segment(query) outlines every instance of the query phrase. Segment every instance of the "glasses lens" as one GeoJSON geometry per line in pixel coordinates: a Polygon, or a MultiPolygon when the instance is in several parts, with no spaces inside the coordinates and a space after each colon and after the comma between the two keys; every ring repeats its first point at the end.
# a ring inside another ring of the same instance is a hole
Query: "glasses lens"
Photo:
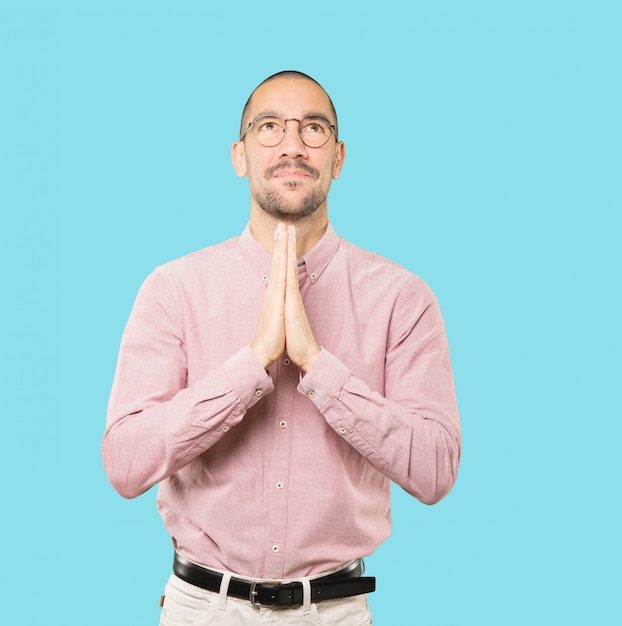
{"type": "Polygon", "coordinates": [[[270,116],[264,116],[255,119],[253,123],[253,133],[257,141],[264,146],[269,147],[277,145],[282,139],[284,135],[285,125],[284,121],[278,117],[270,116]]]}
{"type": "Polygon", "coordinates": [[[330,122],[323,118],[316,118],[311,117],[303,119],[300,123],[300,132],[302,140],[308,147],[320,147],[327,143],[330,137],[331,131],[330,122]]]}

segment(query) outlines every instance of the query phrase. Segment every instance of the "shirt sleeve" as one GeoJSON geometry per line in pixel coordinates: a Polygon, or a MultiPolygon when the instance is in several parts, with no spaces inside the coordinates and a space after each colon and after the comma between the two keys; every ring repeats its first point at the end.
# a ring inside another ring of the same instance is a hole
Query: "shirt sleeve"
{"type": "Polygon", "coordinates": [[[323,348],[319,358],[300,381],[298,391],[310,398],[335,432],[346,440],[378,470],[422,502],[432,504],[443,498],[451,489],[457,477],[461,446],[460,423],[449,351],[443,319],[436,299],[427,285],[419,280],[416,297],[409,299],[407,293],[396,306],[384,367],[384,388],[382,393],[372,389],[343,362],[323,348]]]}
{"type": "Polygon", "coordinates": [[[122,338],[117,366],[108,407],[107,423],[102,445],[104,468],[112,484],[121,495],[129,498],[137,496],[178,470],[211,447],[233,426],[241,421],[249,408],[273,389],[272,381],[249,346],[235,353],[220,366],[209,371],[204,378],[191,387],[187,386],[187,363],[184,336],[183,314],[176,293],[160,268],[146,280],[140,290],[122,338]]]}

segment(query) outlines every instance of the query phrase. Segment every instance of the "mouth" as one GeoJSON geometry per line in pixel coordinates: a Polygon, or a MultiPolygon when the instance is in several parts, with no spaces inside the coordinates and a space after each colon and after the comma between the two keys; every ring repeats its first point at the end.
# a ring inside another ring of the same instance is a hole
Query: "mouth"
{"type": "Polygon", "coordinates": [[[310,174],[306,172],[299,170],[281,170],[276,172],[273,177],[279,179],[293,179],[310,178],[310,174]]]}
{"type": "Polygon", "coordinates": [[[298,160],[290,160],[267,169],[265,173],[265,178],[286,179],[302,179],[309,178],[315,180],[319,179],[321,173],[305,163],[298,160]]]}

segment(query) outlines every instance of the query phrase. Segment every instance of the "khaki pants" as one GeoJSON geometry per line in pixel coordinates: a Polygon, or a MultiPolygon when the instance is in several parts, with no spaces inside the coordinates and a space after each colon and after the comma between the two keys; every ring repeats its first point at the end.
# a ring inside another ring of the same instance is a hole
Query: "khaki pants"
{"type": "MultiPolygon", "coordinates": [[[[173,574],[166,585],[165,598],[160,620],[160,626],[275,626],[279,625],[296,626],[312,625],[317,626],[371,626],[372,622],[365,595],[314,603],[306,602],[303,606],[293,607],[270,607],[253,605],[248,601],[226,596],[230,575],[224,575],[220,593],[203,590],[180,579],[173,574]]],[[[303,588],[308,589],[308,579],[303,579],[303,588]]]]}

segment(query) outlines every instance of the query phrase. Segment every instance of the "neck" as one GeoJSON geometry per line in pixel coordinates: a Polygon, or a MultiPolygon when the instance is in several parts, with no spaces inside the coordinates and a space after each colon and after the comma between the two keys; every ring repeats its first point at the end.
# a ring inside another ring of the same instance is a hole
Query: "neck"
{"type": "Polygon", "coordinates": [[[268,252],[272,253],[275,245],[274,233],[279,222],[296,226],[297,258],[302,258],[323,236],[328,225],[328,219],[326,210],[318,210],[311,215],[301,220],[279,220],[269,215],[262,209],[251,207],[250,229],[254,237],[268,252]]]}

